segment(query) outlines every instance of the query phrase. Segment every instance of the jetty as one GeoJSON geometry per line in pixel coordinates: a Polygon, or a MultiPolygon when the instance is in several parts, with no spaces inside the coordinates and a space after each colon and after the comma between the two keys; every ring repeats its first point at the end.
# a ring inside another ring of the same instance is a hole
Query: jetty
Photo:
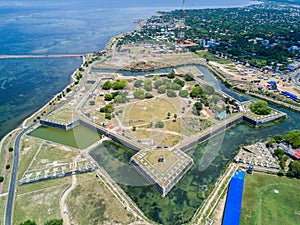
{"type": "Polygon", "coordinates": [[[85,55],[83,54],[60,54],[56,55],[0,55],[0,59],[22,59],[29,58],[27,59],[42,58],[81,58],[85,55]]]}

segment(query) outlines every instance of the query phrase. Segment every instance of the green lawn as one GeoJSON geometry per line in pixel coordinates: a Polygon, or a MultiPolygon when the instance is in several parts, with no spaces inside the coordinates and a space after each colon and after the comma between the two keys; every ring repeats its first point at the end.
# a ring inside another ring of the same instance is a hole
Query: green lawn
{"type": "Polygon", "coordinates": [[[246,175],[244,188],[242,208],[240,225],[251,225],[255,224],[260,225],[270,224],[275,225],[285,224],[294,225],[299,224],[300,218],[300,180],[292,179],[270,175],[256,173],[252,175],[246,175]],[[278,194],[274,192],[278,190],[278,194]]]}

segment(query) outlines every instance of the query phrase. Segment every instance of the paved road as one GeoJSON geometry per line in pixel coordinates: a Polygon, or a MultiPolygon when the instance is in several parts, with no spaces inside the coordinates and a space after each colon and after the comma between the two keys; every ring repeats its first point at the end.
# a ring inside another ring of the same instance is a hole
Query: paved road
{"type": "Polygon", "coordinates": [[[16,138],[14,146],[14,156],[12,169],[10,183],[9,187],[7,200],[6,204],[5,215],[5,225],[12,225],[13,206],[17,180],[17,174],[19,161],[20,141],[23,135],[33,127],[37,123],[34,123],[25,129],[20,133],[18,135],[16,138]]]}

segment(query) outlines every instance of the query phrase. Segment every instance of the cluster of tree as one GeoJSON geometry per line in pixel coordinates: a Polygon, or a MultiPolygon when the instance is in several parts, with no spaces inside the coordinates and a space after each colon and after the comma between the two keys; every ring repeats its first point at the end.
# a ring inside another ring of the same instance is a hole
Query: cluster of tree
{"type": "Polygon", "coordinates": [[[109,93],[105,94],[104,96],[104,100],[106,101],[110,101],[114,100],[114,102],[118,104],[125,103],[128,101],[128,98],[127,98],[125,93],[124,92],[116,91],[117,92],[109,93]]]}
{"type": "MultiPolygon", "coordinates": [[[[61,219],[53,219],[51,220],[50,220],[44,223],[44,225],[63,225],[63,220],[61,219]]],[[[28,220],[25,221],[19,224],[20,225],[36,225],[38,224],[34,221],[28,219],[28,220]]]]}
{"type": "Polygon", "coordinates": [[[300,161],[292,161],[291,163],[290,161],[289,168],[289,169],[286,175],[290,177],[296,177],[294,178],[300,179],[300,161]]]}
{"type": "Polygon", "coordinates": [[[270,145],[276,142],[276,143],[285,142],[296,148],[300,147],[300,130],[293,130],[283,135],[279,134],[275,135],[273,138],[269,138],[267,144],[270,145]]]}
{"type": "Polygon", "coordinates": [[[112,118],[112,114],[111,114],[114,110],[114,106],[112,102],[109,103],[104,106],[105,107],[100,108],[100,112],[103,113],[105,113],[105,118],[110,120],[112,118]]]}
{"type": "Polygon", "coordinates": [[[278,148],[274,150],[274,153],[278,158],[280,162],[280,164],[279,164],[282,169],[285,169],[286,165],[286,162],[288,158],[288,156],[284,154],[284,151],[278,148]]]}
{"type": "Polygon", "coordinates": [[[283,136],[284,141],[296,148],[300,147],[300,130],[295,130],[291,131],[287,133],[283,136]]]}
{"type": "Polygon", "coordinates": [[[127,87],[128,83],[128,81],[126,80],[119,80],[112,82],[108,80],[102,85],[102,89],[107,90],[113,89],[114,90],[121,90],[127,87]]]}
{"type": "Polygon", "coordinates": [[[267,115],[271,113],[271,108],[269,107],[268,106],[266,102],[261,100],[260,101],[251,103],[249,106],[250,110],[254,113],[258,115],[267,115]]]}
{"type": "Polygon", "coordinates": [[[198,102],[194,103],[192,110],[192,112],[196,115],[200,115],[200,111],[202,110],[203,106],[201,102],[198,102]]]}
{"type": "Polygon", "coordinates": [[[154,84],[154,88],[158,90],[158,93],[163,94],[168,90],[180,91],[185,85],[185,81],[179,78],[177,78],[172,81],[171,81],[168,79],[159,79],[155,80],[154,84]]]}

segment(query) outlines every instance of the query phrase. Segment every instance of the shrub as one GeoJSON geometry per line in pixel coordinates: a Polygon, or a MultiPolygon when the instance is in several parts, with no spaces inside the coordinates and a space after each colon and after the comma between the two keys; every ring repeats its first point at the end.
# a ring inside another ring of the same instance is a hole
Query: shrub
{"type": "Polygon", "coordinates": [[[179,96],[183,98],[187,98],[189,95],[189,94],[187,90],[180,90],[179,92],[179,96]]]}
{"type": "Polygon", "coordinates": [[[153,98],[154,96],[150,93],[146,93],[145,96],[145,98],[150,99],[148,98],[153,98]]]}
{"type": "Polygon", "coordinates": [[[145,98],[145,94],[144,90],[140,89],[135,91],[134,90],[133,96],[134,94],[134,98],[139,99],[144,99],[145,98]]]}
{"type": "Polygon", "coordinates": [[[163,128],[164,127],[164,123],[161,121],[157,121],[155,124],[155,128],[163,128]]]}
{"type": "Polygon", "coordinates": [[[134,83],[134,87],[138,88],[142,86],[143,82],[142,80],[136,80],[134,83]]]}
{"type": "Polygon", "coordinates": [[[166,85],[162,85],[158,87],[158,92],[159,94],[163,94],[166,93],[166,85]]]}
{"type": "Polygon", "coordinates": [[[173,98],[177,96],[176,92],[172,90],[167,90],[167,96],[173,98]]]}

